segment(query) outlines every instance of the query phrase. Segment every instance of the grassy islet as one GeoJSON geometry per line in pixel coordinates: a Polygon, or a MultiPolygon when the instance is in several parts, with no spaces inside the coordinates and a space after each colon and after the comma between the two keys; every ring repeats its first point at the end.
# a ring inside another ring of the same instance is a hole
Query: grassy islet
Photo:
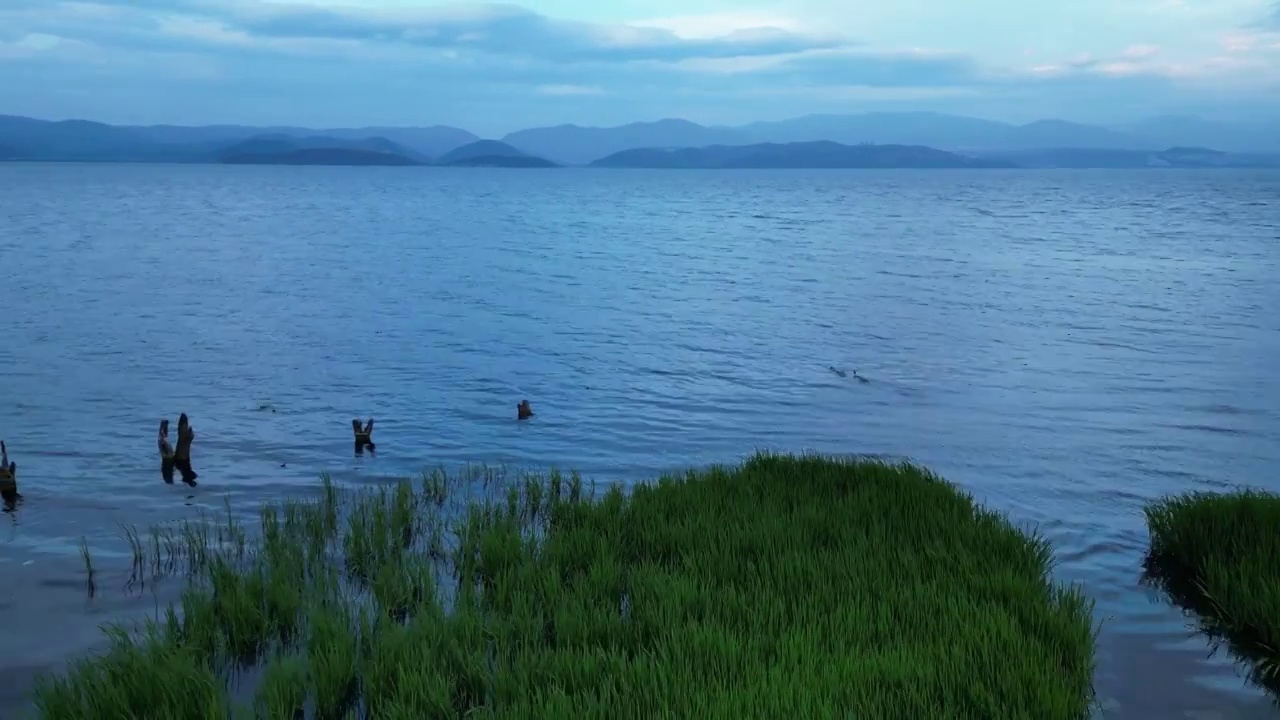
{"type": "Polygon", "coordinates": [[[343,490],[325,479],[317,497],[264,508],[253,539],[233,521],[156,532],[150,544],[134,533],[135,574],[184,571],[191,577],[179,604],[139,629],[112,629],[109,649],[39,683],[36,708],[46,720],[102,720],[122,718],[607,718],[973,718],[1084,719],[1091,708],[1094,638],[1091,602],[1077,589],[1050,581],[1050,547],[918,466],[864,460],[758,455],[737,467],[692,472],[624,490],[616,485],[598,493],[575,475],[508,479],[483,469],[450,478],[440,471],[373,490],[343,490]]]}
{"type": "Polygon", "coordinates": [[[1195,614],[1202,629],[1217,642],[1224,642],[1249,668],[1250,680],[1265,689],[1280,703],[1280,495],[1250,490],[1227,493],[1196,492],[1164,498],[1144,509],[1152,541],[1145,563],[1146,577],[1169,594],[1174,603],[1195,614]]]}

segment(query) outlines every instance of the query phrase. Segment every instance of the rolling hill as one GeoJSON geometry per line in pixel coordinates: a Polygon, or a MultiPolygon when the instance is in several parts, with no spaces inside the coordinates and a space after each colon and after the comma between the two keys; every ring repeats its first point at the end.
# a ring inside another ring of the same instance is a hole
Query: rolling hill
{"type": "Polygon", "coordinates": [[[556,167],[556,163],[524,152],[504,142],[492,140],[481,140],[453,150],[436,159],[435,164],[445,166],[498,167],[522,168],[541,167],[556,167]]]}

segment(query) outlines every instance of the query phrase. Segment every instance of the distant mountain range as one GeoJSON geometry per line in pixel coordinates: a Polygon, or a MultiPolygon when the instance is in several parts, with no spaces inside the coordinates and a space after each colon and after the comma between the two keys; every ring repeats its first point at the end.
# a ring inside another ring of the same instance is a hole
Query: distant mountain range
{"type": "Polygon", "coordinates": [[[219,162],[225,164],[250,165],[314,165],[337,166],[417,166],[426,164],[401,155],[350,148],[332,147],[308,147],[289,150],[282,150],[271,152],[249,152],[229,154],[221,158],[219,162]]]}
{"type": "Polygon", "coordinates": [[[454,167],[489,167],[534,168],[557,167],[553,162],[527,154],[499,141],[480,140],[455,148],[435,159],[428,158],[412,150],[380,137],[357,140],[319,136],[296,138],[278,135],[254,137],[231,145],[217,153],[212,161],[231,164],[286,165],[359,165],[404,166],[427,165],[454,167]]]}
{"type": "Polygon", "coordinates": [[[968,154],[954,153],[923,146],[887,144],[845,145],[828,141],[793,143],[771,143],[731,146],[719,145],[696,148],[646,149],[625,150],[591,162],[592,167],[687,169],[880,168],[954,169],[963,168],[1134,168],[1171,168],[1194,169],[1223,168],[1280,168],[1280,155],[1242,154],[1199,148],[1172,148],[1160,151],[1085,149],[1046,149],[1023,151],[997,151],[968,154]]]}
{"type": "Polygon", "coordinates": [[[53,122],[13,116],[0,116],[0,160],[320,165],[420,165],[524,167],[553,167],[557,164],[494,140],[482,140],[464,131],[452,128],[378,128],[316,131],[298,128],[255,128],[232,126],[185,127],[167,126],[145,127],[121,127],[80,120],[53,122]],[[380,135],[375,132],[387,132],[400,140],[380,135]]]}
{"type": "Polygon", "coordinates": [[[1015,164],[1007,160],[975,158],[922,146],[864,144],[852,146],[827,141],[784,143],[771,143],[744,145],[716,145],[698,148],[625,150],[591,162],[592,167],[607,167],[702,169],[865,168],[1013,168],[1015,164]]]}
{"type": "Polygon", "coordinates": [[[566,125],[516,131],[498,140],[484,140],[465,130],[446,126],[325,129],[233,126],[114,126],[82,120],[52,121],[0,115],[0,160],[151,162],[206,162],[288,164],[466,165],[508,167],[547,167],[559,164],[631,167],[923,167],[937,161],[947,167],[1167,167],[1280,166],[1280,123],[1228,124],[1191,117],[1159,117],[1125,128],[1108,128],[1053,119],[1018,125],[935,112],[819,115],[733,127],[711,127],[674,119],[604,128],[566,125]]]}
{"type": "Polygon", "coordinates": [[[325,159],[349,161],[335,164],[383,164],[412,165],[429,163],[431,158],[382,137],[351,139],[321,135],[291,136],[280,133],[258,135],[223,146],[191,146],[195,162],[207,160],[199,154],[207,150],[212,161],[233,164],[274,164],[290,160],[285,164],[316,164],[325,159]],[[384,162],[373,162],[381,157],[384,162]]]}
{"type": "Polygon", "coordinates": [[[1280,153],[1280,121],[1251,124],[1226,124],[1190,117],[1159,117],[1128,128],[1108,128],[1058,120],[1043,120],[1021,125],[932,112],[887,113],[880,112],[851,115],[811,115],[777,122],[759,122],[737,127],[707,127],[683,120],[632,123],[616,127],[604,128],[569,125],[523,130],[508,134],[501,140],[526,152],[567,164],[586,164],[620,151],[643,148],[674,148],[828,141],[849,145],[868,143],[923,146],[960,153],[1033,150],[1051,148],[1153,151],[1173,147],[1206,147],[1229,152],[1280,153]]]}
{"type": "Polygon", "coordinates": [[[1280,154],[1244,153],[1230,153],[1204,148],[1175,147],[1160,151],[1111,150],[1101,149],[1060,148],[1019,151],[1001,151],[978,153],[977,156],[988,160],[1008,162],[1017,167],[1030,168],[1072,168],[1076,169],[1165,168],[1201,169],[1216,168],[1280,168],[1280,154]]]}
{"type": "MultiPolygon", "coordinates": [[[[160,126],[119,127],[141,141],[170,146],[193,145],[218,146],[263,136],[294,137],[323,137],[332,139],[361,141],[371,138],[381,138],[403,148],[408,148],[421,157],[432,158],[481,139],[468,131],[448,126],[415,127],[374,127],[335,129],[319,129],[294,127],[208,126],[160,126]]],[[[0,116],[0,138],[5,137],[6,122],[15,118],[0,116]]]]}

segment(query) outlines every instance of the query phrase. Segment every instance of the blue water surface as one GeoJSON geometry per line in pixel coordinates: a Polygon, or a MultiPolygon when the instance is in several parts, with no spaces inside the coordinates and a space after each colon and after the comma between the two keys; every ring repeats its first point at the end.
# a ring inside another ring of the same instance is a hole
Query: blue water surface
{"type": "Polygon", "coordinates": [[[1280,173],[1273,171],[659,171],[225,167],[0,163],[0,432],[19,463],[26,503],[0,520],[0,615],[7,619],[0,665],[0,716],[23,705],[31,677],[95,646],[101,621],[151,614],[162,599],[105,587],[87,601],[76,547],[83,537],[106,568],[119,563],[119,523],[143,525],[229,504],[238,513],[311,489],[322,471],[359,484],[465,462],[576,469],[599,481],[633,482],[687,466],[736,461],[755,449],[877,454],[919,460],[1053,541],[1062,579],[1081,582],[1099,604],[1099,706],[1114,718],[1271,718],[1278,713],[1161,598],[1139,588],[1144,503],[1167,493],[1248,485],[1280,490],[1280,173]],[[158,419],[191,414],[201,486],[193,492],[160,483],[154,437],[158,419]],[[354,417],[377,417],[377,457],[352,457],[349,422],[354,417]],[[524,424],[513,419],[518,399],[530,398],[538,417],[524,424]]]}

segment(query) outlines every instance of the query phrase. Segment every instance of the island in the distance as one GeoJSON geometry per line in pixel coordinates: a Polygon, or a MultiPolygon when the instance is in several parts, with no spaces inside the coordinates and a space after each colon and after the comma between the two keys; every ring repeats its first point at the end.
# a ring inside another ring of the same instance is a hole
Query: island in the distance
{"type": "Polygon", "coordinates": [[[556,163],[524,152],[508,144],[493,140],[479,140],[455,149],[437,158],[434,164],[443,166],[460,167],[542,168],[559,167],[556,163]]]}
{"type": "Polygon", "coordinates": [[[1016,164],[1004,158],[977,158],[923,146],[885,144],[846,145],[829,141],[766,143],[740,146],[718,145],[695,148],[651,148],[627,150],[612,154],[591,163],[593,167],[620,168],[708,169],[816,169],[907,168],[930,169],[961,168],[1014,168],[1016,164]]]}
{"type": "Polygon", "coordinates": [[[433,160],[384,138],[350,140],[328,137],[295,138],[277,135],[262,135],[239,142],[216,153],[216,161],[225,164],[282,165],[487,167],[514,168],[540,168],[559,167],[556,163],[531,155],[499,141],[482,140],[463,145],[433,160]]]}

